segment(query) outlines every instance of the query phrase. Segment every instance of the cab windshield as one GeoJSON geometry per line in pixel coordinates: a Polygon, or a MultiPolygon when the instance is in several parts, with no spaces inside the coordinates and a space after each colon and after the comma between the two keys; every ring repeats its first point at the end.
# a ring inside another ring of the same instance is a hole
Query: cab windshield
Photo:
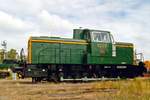
{"type": "Polygon", "coordinates": [[[109,32],[95,31],[93,31],[91,35],[92,37],[92,41],[95,42],[106,42],[110,43],[111,41],[110,35],[109,32]]]}

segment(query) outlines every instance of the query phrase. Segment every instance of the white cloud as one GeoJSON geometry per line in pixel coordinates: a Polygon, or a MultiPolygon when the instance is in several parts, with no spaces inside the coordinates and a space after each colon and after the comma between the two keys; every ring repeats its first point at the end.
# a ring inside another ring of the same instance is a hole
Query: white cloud
{"type": "Polygon", "coordinates": [[[23,18],[27,18],[29,17],[30,19],[30,16],[35,14],[39,12],[42,8],[42,0],[0,0],[0,8],[3,12],[4,11],[8,13],[11,13],[12,15],[16,15],[23,18]]]}
{"type": "Polygon", "coordinates": [[[22,31],[22,32],[27,30],[30,29],[31,25],[31,24],[32,23],[23,21],[20,19],[15,17],[8,14],[4,12],[0,11],[0,28],[1,30],[0,31],[4,31],[5,33],[5,31],[9,32],[13,32],[11,33],[18,31],[16,32],[21,31],[22,31]]]}
{"type": "Polygon", "coordinates": [[[149,55],[150,55],[149,51],[150,47],[149,43],[150,29],[149,30],[150,24],[150,2],[147,0],[109,0],[74,0],[70,1],[66,0],[13,0],[0,0],[0,35],[9,40],[14,42],[10,46],[20,48],[23,46],[21,45],[17,46],[16,43],[23,40],[22,44],[25,45],[27,40],[30,35],[49,35],[65,37],[71,37],[72,33],[72,29],[80,26],[84,28],[90,28],[106,30],[110,30],[113,34],[117,42],[118,41],[133,42],[136,46],[138,51],[144,52],[146,59],[150,59],[149,55]],[[20,39],[13,40],[15,37],[20,39]],[[3,34],[9,34],[7,37],[3,34]],[[13,32],[13,37],[13,39],[11,35],[13,32]],[[144,48],[143,46],[144,43],[144,48]]]}
{"type": "Polygon", "coordinates": [[[45,33],[45,31],[50,32],[54,32],[54,35],[57,34],[57,36],[59,31],[59,34],[63,36],[63,33],[65,37],[65,33],[67,34],[73,29],[74,25],[70,22],[69,21],[64,19],[59,16],[55,15],[53,15],[44,10],[40,13],[39,13],[38,17],[37,21],[38,20],[39,27],[41,27],[41,28],[45,33]]]}

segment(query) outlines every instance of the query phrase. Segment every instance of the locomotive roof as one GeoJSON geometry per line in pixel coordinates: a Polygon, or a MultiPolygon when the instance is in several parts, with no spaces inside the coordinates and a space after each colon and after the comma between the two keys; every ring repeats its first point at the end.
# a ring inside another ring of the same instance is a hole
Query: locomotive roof
{"type": "Polygon", "coordinates": [[[41,36],[36,37],[34,36],[29,38],[31,39],[29,40],[54,40],[63,41],[76,42],[86,42],[86,40],[82,40],[69,38],[65,38],[55,37],[41,36]]]}
{"type": "Polygon", "coordinates": [[[93,31],[97,31],[106,32],[110,33],[110,31],[103,30],[91,29],[73,29],[76,30],[84,30],[93,31]]]}

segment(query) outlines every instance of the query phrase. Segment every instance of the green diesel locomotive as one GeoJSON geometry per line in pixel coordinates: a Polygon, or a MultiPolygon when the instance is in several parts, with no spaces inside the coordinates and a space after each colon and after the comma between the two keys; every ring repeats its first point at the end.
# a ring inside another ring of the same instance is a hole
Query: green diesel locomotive
{"type": "Polygon", "coordinates": [[[43,80],[43,79],[51,81],[51,80],[56,81],[72,81],[76,80],[77,81],[100,80],[105,77],[110,78],[115,78],[119,77],[124,78],[130,78],[142,75],[144,70],[143,64],[141,63],[137,65],[134,58],[134,48],[132,43],[116,42],[115,42],[113,37],[111,33],[108,31],[95,30],[85,29],[74,29],[73,35],[73,39],[62,38],[56,37],[30,37],[29,41],[28,42],[28,63],[25,68],[25,76],[30,77],[32,77],[32,81],[35,82],[43,80]]]}

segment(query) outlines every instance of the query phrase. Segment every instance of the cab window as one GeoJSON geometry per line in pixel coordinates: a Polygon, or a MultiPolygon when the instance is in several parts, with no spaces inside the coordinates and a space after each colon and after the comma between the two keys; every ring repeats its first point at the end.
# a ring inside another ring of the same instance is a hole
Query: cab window
{"type": "Polygon", "coordinates": [[[110,34],[107,32],[94,31],[93,33],[92,31],[92,41],[95,42],[111,42],[110,34]]]}

